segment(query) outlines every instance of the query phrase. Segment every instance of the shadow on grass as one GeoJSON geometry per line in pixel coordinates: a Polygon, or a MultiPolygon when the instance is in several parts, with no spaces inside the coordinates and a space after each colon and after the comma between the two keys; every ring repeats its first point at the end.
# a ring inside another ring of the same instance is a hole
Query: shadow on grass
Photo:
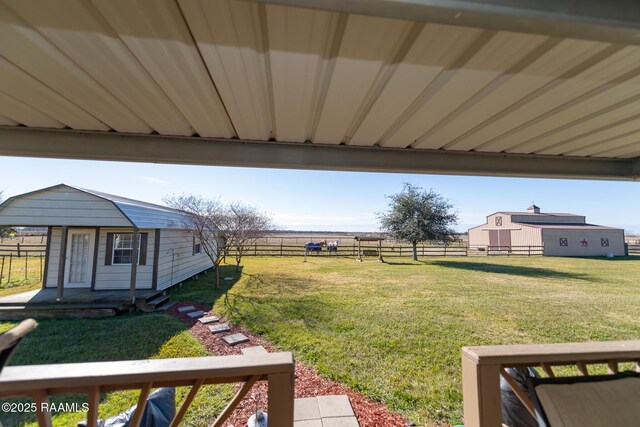
{"type": "Polygon", "coordinates": [[[392,266],[422,266],[426,264],[428,263],[425,261],[420,260],[411,262],[398,262],[390,261],[386,260],[385,263],[392,266]]]}
{"type": "MultiPolygon", "coordinates": [[[[137,313],[98,319],[72,319],[40,320],[38,327],[23,339],[10,361],[9,365],[29,365],[148,359],[161,354],[163,346],[174,337],[187,329],[187,325],[174,318],[160,314],[143,314],[137,313]]],[[[0,411],[0,422],[6,426],[22,425],[36,421],[35,414],[30,412],[12,413],[0,411]]],[[[63,394],[52,397],[51,402],[57,405],[61,403],[72,403],[81,404],[87,401],[86,395],[63,394]]],[[[9,399],[12,402],[30,403],[30,399],[9,399]]],[[[184,357],[177,353],[174,357],[184,357]]],[[[106,399],[104,393],[100,400],[106,399]]]]}
{"type": "MultiPolygon", "coordinates": [[[[640,255],[629,255],[631,256],[617,257],[612,258],[600,257],[581,257],[585,259],[596,260],[603,262],[623,262],[630,261],[635,262],[633,261],[640,263],[640,255]]],[[[566,259],[574,259],[576,258],[568,257],[563,257],[566,259]]]]}
{"type": "Polygon", "coordinates": [[[241,265],[238,272],[235,265],[220,265],[219,268],[220,287],[216,290],[215,285],[215,273],[213,268],[208,270],[202,274],[199,274],[197,279],[191,279],[184,281],[181,287],[175,287],[169,291],[172,301],[190,301],[210,307],[221,297],[228,293],[242,276],[243,267],[241,265]]]}
{"type": "Polygon", "coordinates": [[[433,265],[450,268],[479,272],[502,274],[513,275],[536,278],[569,279],[574,279],[591,281],[592,277],[586,274],[560,271],[546,268],[518,266],[502,265],[479,262],[458,262],[441,260],[437,260],[430,263],[433,265]]]}

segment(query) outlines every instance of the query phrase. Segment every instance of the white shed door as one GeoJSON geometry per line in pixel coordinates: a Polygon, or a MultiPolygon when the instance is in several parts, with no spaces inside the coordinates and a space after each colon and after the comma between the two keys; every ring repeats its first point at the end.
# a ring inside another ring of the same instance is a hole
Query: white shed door
{"type": "Polygon", "coordinates": [[[67,258],[65,272],[65,287],[91,287],[92,266],[93,240],[94,234],[93,230],[70,230],[69,233],[67,247],[67,258]]]}

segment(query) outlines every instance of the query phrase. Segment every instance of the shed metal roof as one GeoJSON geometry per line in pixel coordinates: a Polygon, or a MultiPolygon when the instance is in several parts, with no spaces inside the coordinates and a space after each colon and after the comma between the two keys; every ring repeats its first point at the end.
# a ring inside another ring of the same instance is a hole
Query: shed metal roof
{"type": "Polygon", "coordinates": [[[625,0],[612,5],[607,0],[539,2],[531,0],[489,1],[427,0],[286,0],[257,2],[226,0],[129,1],[125,0],[72,0],[64,2],[7,0],[0,2],[0,154],[11,155],[296,168],[455,173],[496,175],[623,179],[640,178],[640,8],[637,2],[625,0]]]}
{"type": "MultiPolygon", "coordinates": [[[[65,184],[58,185],[11,197],[0,204],[0,208],[7,206],[17,199],[39,193],[45,192],[49,190],[61,188],[67,188],[91,195],[110,202],[113,204],[114,208],[121,212],[131,225],[140,228],[178,229],[183,228],[184,216],[180,210],[114,195],[102,192],[65,184]]],[[[25,223],[20,225],[29,226],[28,219],[25,217],[25,223]]],[[[98,222],[93,225],[99,226],[103,225],[98,222]]]]}
{"type": "Polygon", "coordinates": [[[537,223],[517,222],[520,224],[535,228],[548,229],[556,229],[579,230],[623,230],[618,228],[605,226],[592,224],[573,224],[551,223],[537,223]]]}

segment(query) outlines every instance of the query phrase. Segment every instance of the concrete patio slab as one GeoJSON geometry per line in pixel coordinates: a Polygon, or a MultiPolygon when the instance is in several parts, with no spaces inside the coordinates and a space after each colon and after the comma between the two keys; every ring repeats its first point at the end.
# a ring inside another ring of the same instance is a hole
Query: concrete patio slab
{"type": "Polygon", "coordinates": [[[253,347],[248,347],[241,350],[244,355],[251,355],[258,354],[258,355],[262,354],[266,354],[269,352],[262,346],[255,346],[253,347]]]}
{"type": "Polygon", "coordinates": [[[322,420],[318,419],[314,420],[312,420],[294,421],[294,427],[323,427],[322,420]]]}
{"type": "Polygon", "coordinates": [[[322,427],[359,427],[359,424],[357,420],[354,416],[349,417],[342,417],[322,418],[322,427]]]}
{"type": "Polygon", "coordinates": [[[337,396],[321,396],[317,397],[321,418],[329,417],[342,417],[355,416],[349,400],[348,396],[344,395],[339,395],[337,396]]]}
{"type": "Polygon", "coordinates": [[[293,423],[293,427],[322,427],[322,420],[318,419],[316,420],[295,421],[293,423]]]}
{"type": "Polygon", "coordinates": [[[318,420],[321,418],[320,413],[317,397],[312,397],[310,398],[299,398],[294,400],[294,421],[313,420],[318,420]]]}
{"type": "Polygon", "coordinates": [[[336,396],[323,396],[307,398],[299,398],[294,400],[294,427],[360,427],[349,401],[348,396],[344,395],[338,395],[336,396]]]}

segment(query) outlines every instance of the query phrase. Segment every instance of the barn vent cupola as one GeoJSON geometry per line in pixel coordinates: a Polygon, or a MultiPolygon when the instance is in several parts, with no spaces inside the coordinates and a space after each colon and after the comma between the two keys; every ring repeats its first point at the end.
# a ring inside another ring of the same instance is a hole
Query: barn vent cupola
{"type": "Polygon", "coordinates": [[[530,213],[540,214],[540,208],[534,204],[532,202],[532,205],[526,210],[530,213]]]}

